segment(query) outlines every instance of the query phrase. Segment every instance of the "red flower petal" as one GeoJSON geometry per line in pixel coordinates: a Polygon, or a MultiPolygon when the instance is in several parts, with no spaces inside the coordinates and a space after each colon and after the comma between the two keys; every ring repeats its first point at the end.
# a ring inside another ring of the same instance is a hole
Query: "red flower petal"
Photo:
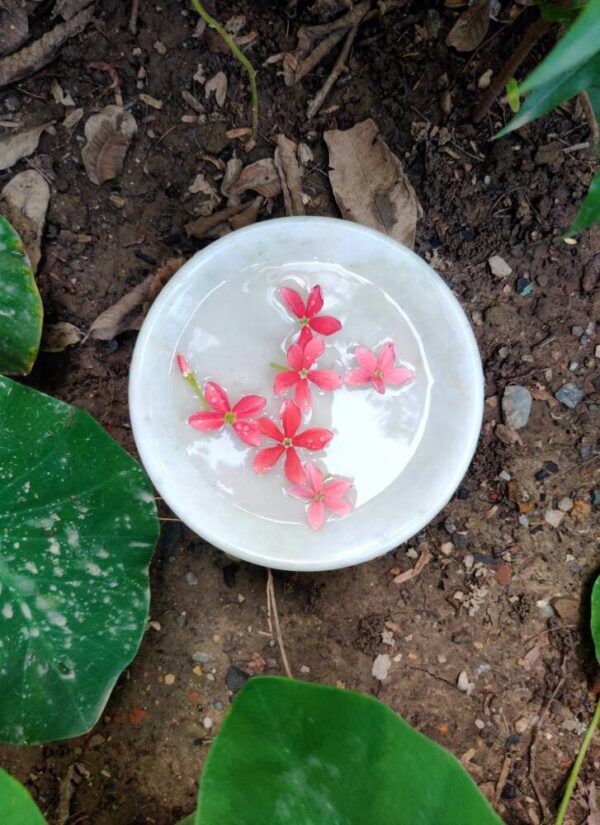
{"type": "Polygon", "coordinates": [[[377,364],[380,370],[385,373],[388,370],[393,367],[396,357],[393,343],[389,342],[384,344],[379,353],[377,360],[377,364]]]}
{"type": "Polygon", "coordinates": [[[314,317],[318,313],[320,312],[323,307],[323,300],[321,287],[317,285],[311,289],[308,296],[306,307],[306,316],[310,318],[314,317]]]}
{"type": "Polygon", "coordinates": [[[286,437],[293,437],[297,431],[301,421],[301,415],[300,410],[296,404],[290,400],[285,400],[281,408],[281,419],[283,427],[283,432],[286,437]]]}
{"type": "Polygon", "coordinates": [[[304,468],[308,481],[315,493],[320,493],[323,489],[323,474],[314,463],[307,463],[304,468]]]}
{"type": "Polygon", "coordinates": [[[204,391],[206,400],[209,405],[218,412],[225,413],[231,410],[231,409],[228,397],[223,388],[215,382],[208,382],[205,387],[204,391]]]}
{"type": "Polygon", "coordinates": [[[321,389],[325,391],[332,391],[338,388],[342,385],[342,379],[338,374],[330,370],[313,370],[308,373],[308,379],[321,389]]]}
{"type": "Polygon", "coordinates": [[[185,357],[180,354],[177,354],[176,359],[177,365],[183,377],[186,378],[191,373],[189,362],[185,357]]]}
{"type": "Polygon", "coordinates": [[[333,437],[333,433],[327,429],[321,428],[310,428],[296,436],[293,440],[294,446],[299,447],[313,451],[318,451],[324,449],[333,437]]]}
{"type": "Polygon", "coordinates": [[[292,288],[282,287],[280,290],[280,295],[283,302],[287,309],[294,315],[299,318],[305,317],[305,304],[298,292],[292,288]]]}
{"type": "Polygon", "coordinates": [[[305,344],[303,351],[303,359],[301,369],[309,369],[319,357],[323,354],[325,346],[323,339],[319,337],[313,337],[305,344]]]}
{"type": "Polygon", "coordinates": [[[348,493],[352,486],[350,481],[341,479],[337,479],[327,482],[323,487],[323,491],[325,495],[325,501],[327,502],[340,497],[348,493]]]}
{"type": "Polygon", "coordinates": [[[374,387],[378,393],[383,394],[385,393],[385,385],[383,379],[376,377],[372,377],[371,380],[374,387]]]}
{"type": "Polygon", "coordinates": [[[266,472],[273,468],[286,449],[282,446],[274,446],[276,447],[267,448],[259,451],[256,455],[253,462],[253,467],[256,473],[261,474],[266,472]]]}
{"type": "Polygon", "coordinates": [[[310,319],[310,326],[314,332],[324,335],[330,335],[338,331],[342,328],[341,322],[332,316],[318,316],[310,319]]]}
{"type": "Polygon", "coordinates": [[[294,496],[310,500],[314,498],[314,491],[310,488],[304,485],[296,485],[291,488],[289,492],[294,496]]]}
{"type": "Polygon", "coordinates": [[[238,419],[244,419],[254,417],[264,409],[267,403],[264,397],[257,395],[250,395],[242,397],[234,406],[232,410],[238,419]]]}
{"type": "Polygon", "coordinates": [[[317,530],[321,528],[325,520],[325,508],[323,502],[314,501],[307,507],[307,520],[309,525],[313,530],[317,530]]]}
{"type": "Polygon", "coordinates": [[[222,413],[214,412],[206,412],[202,411],[191,415],[188,419],[188,423],[197,430],[204,431],[216,430],[223,426],[224,422],[222,413]]]}
{"type": "Polygon", "coordinates": [[[232,428],[240,439],[246,444],[253,447],[258,447],[261,442],[261,433],[257,423],[253,421],[242,420],[235,423],[232,428]]]}
{"type": "Polygon", "coordinates": [[[363,368],[358,368],[348,373],[345,378],[345,384],[352,386],[361,386],[370,382],[372,373],[368,370],[363,368]]]}
{"type": "Polygon", "coordinates": [[[293,386],[300,380],[297,372],[291,371],[284,372],[279,372],[275,377],[273,387],[274,394],[279,395],[293,386]]]}
{"type": "Polygon", "coordinates": [[[292,370],[297,371],[301,370],[303,366],[303,348],[297,344],[292,344],[288,350],[287,355],[287,360],[289,365],[292,370]]]}
{"type": "Polygon", "coordinates": [[[358,347],[354,353],[357,361],[359,363],[360,367],[372,374],[372,373],[377,367],[377,358],[371,351],[363,347],[358,347]]]}
{"type": "Polygon", "coordinates": [[[415,374],[413,371],[402,367],[388,369],[384,374],[384,379],[386,383],[392,386],[401,386],[414,378],[415,374]]]}
{"type": "Polygon", "coordinates": [[[302,348],[304,348],[308,342],[313,338],[312,332],[308,326],[303,326],[300,332],[298,339],[298,345],[302,348]]]}
{"type": "Polygon", "coordinates": [[[323,501],[326,508],[338,515],[344,515],[351,511],[352,505],[347,500],[339,498],[327,499],[327,498],[323,501]]]}
{"type": "Polygon", "coordinates": [[[285,436],[283,434],[271,419],[265,417],[258,420],[257,424],[261,433],[266,436],[276,441],[281,442],[285,436]]]}
{"type": "Polygon", "coordinates": [[[293,448],[286,449],[285,470],[285,476],[292,484],[301,485],[306,482],[306,476],[304,470],[296,452],[293,448]]]}
{"type": "Polygon", "coordinates": [[[312,403],[312,398],[307,379],[300,379],[296,385],[294,398],[295,402],[302,412],[305,413],[311,409],[312,403]]]}

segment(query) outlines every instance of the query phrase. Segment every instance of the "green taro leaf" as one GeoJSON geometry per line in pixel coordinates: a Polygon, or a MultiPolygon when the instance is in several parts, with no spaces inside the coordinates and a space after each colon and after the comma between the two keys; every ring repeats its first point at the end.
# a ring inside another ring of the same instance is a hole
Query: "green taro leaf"
{"type": "Polygon", "coordinates": [[[582,232],[600,220],[600,171],[597,171],[592,179],[588,192],[581,203],[574,222],[569,228],[566,234],[568,236],[573,236],[582,232]]]}
{"type": "Polygon", "coordinates": [[[521,106],[519,86],[517,80],[513,77],[506,83],[506,94],[509,105],[511,109],[514,113],[518,112],[521,106]]]}
{"type": "Polygon", "coordinates": [[[366,696],[329,687],[275,677],[257,677],[250,680],[239,693],[210,750],[202,777],[196,825],[267,825],[367,825],[499,825],[499,819],[460,764],[449,753],[413,729],[383,704],[366,696]]]}
{"type": "Polygon", "coordinates": [[[524,81],[521,87],[522,93],[528,92],[545,84],[552,80],[560,80],[564,74],[587,60],[600,50],[600,0],[590,0],[570,27],[551,51],[524,81]]]}
{"type": "Polygon", "coordinates": [[[159,530],[153,491],[141,467],[103,429],[89,414],[0,376],[0,741],[16,744],[42,743],[83,734],[95,724],[121,671],[131,662],[140,644],[148,614],[149,600],[148,566],[159,530]]]}
{"type": "Polygon", "coordinates": [[[3,817],[0,821],[6,825],[47,825],[47,821],[42,815],[26,789],[0,767],[0,813],[3,817]]]}
{"type": "Polygon", "coordinates": [[[544,20],[551,22],[571,23],[581,9],[586,5],[586,0],[577,3],[572,2],[569,7],[563,8],[555,5],[549,0],[536,0],[536,4],[539,6],[541,15],[544,20]]]}
{"type": "Polygon", "coordinates": [[[600,575],[596,580],[592,591],[591,608],[591,630],[595,648],[595,652],[598,663],[600,666],[600,575]]]}
{"type": "Polygon", "coordinates": [[[501,130],[495,136],[496,138],[501,137],[512,131],[518,129],[544,115],[576,95],[592,86],[594,82],[600,80],[600,51],[583,64],[574,67],[564,73],[559,80],[552,80],[531,92],[522,103],[517,115],[501,130]]]}
{"type": "Polygon", "coordinates": [[[37,356],[41,336],[43,313],[43,307],[30,264],[19,237],[9,222],[0,215],[0,373],[25,375],[29,373],[37,356]]]}

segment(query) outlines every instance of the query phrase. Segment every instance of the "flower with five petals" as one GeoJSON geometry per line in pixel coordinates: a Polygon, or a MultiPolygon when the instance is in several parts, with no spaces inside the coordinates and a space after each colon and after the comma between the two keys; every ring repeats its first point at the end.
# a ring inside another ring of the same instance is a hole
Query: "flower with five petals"
{"type": "Polygon", "coordinates": [[[189,417],[188,422],[194,428],[201,431],[210,431],[219,429],[225,426],[231,426],[236,435],[247,445],[255,447],[260,445],[261,439],[261,433],[258,423],[252,419],[264,410],[266,399],[261,396],[255,395],[244,396],[232,407],[225,391],[220,385],[214,382],[209,382],[205,385],[204,394],[209,410],[195,413],[189,417]]]}
{"type": "Polygon", "coordinates": [[[321,287],[317,285],[310,290],[306,303],[297,291],[288,287],[280,287],[281,300],[290,313],[300,320],[301,329],[298,344],[302,346],[311,339],[313,332],[323,335],[330,335],[340,330],[343,326],[339,320],[331,316],[319,315],[324,304],[321,287]]]}
{"type": "Polygon", "coordinates": [[[358,347],[355,352],[355,357],[359,364],[359,368],[350,371],[344,380],[346,384],[352,386],[361,386],[371,383],[378,393],[385,393],[386,384],[395,387],[399,387],[414,378],[414,372],[403,367],[395,367],[396,356],[393,343],[388,342],[382,346],[377,355],[373,352],[363,347],[358,347]]]}
{"type": "Polygon", "coordinates": [[[337,515],[346,515],[352,508],[350,502],[343,498],[351,488],[351,482],[343,479],[332,479],[324,481],[323,474],[314,463],[308,463],[304,465],[305,479],[304,483],[293,487],[290,491],[293,495],[310,501],[307,510],[307,520],[310,527],[314,530],[320,529],[324,523],[327,509],[337,515]]]}
{"type": "Polygon", "coordinates": [[[311,409],[312,400],[309,382],[311,382],[323,391],[332,391],[342,386],[342,379],[337,373],[331,370],[319,369],[311,369],[324,350],[324,343],[321,337],[312,337],[303,347],[298,344],[292,344],[287,353],[287,359],[290,369],[284,369],[275,376],[273,389],[276,396],[295,386],[294,400],[303,413],[311,409]]]}

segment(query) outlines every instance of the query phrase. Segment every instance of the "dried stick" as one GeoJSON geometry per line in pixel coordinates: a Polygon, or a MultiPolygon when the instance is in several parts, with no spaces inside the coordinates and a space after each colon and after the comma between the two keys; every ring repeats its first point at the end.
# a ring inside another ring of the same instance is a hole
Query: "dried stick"
{"type": "Polygon", "coordinates": [[[347,28],[342,29],[338,29],[333,32],[327,37],[303,60],[298,65],[295,75],[295,82],[298,82],[318,65],[325,56],[343,39],[347,32],[347,28]]]}
{"type": "Polygon", "coordinates": [[[476,124],[484,118],[494,101],[528,55],[531,50],[550,29],[551,23],[541,17],[528,27],[521,42],[506,62],[498,75],[492,81],[484,96],[474,108],[472,118],[476,124]]]}
{"type": "Polygon", "coordinates": [[[600,139],[600,133],[598,123],[595,116],[588,93],[584,91],[579,94],[579,100],[588,125],[592,145],[594,148],[600,139]]]}
{"type": "Polygon", "coordinates": [[[287,677],[293,678],[288,659],[286,653],[280,626],[279,616],[277,606],[272,571],[269,567],[268,571],[266,591],[267,593],[267,604],[269,623],[272,617],[284,669],[287,677]]]}
{"type": "Polygon", "coordinates": [[[131,7],[129,23],[129,30],[132,35],[137,34],[137,28],[139,9],[139,0],[132,0],[131,7]]]}
{"type": "Polygon", "coordinates": [[[370,0],[363,0],[342,16],[328,23],[305,27],[305,30],[311,34],[319,37],[329,34],[334,31],[341,28],[346,29],[359,22],[369,9],[371,4],[370,0]]]}
{"type": "Polygon", "coordinates": [[[315,116],[321,107],[334,84],[337,80],[342,71],[359,28],[360,20],[353,25],[347,36],[346,40],[330,74],[317,94],[309,106],[307,112],[308,120],[315,116]]]}

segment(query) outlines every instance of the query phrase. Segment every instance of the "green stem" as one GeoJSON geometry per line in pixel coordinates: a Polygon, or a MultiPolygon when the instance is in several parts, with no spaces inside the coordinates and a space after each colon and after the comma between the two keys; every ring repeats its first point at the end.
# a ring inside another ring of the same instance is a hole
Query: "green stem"
{"type": "Polygon", "coordinates": [[[275,362],[270,362],[270,366],[274,369],[280,371],[288,371],[289,367],[279,364],[275,362]]]}
{"type": "Polygon", "coordinates": [[[258,126],[258,121],[259,105],[256,78],[257,73],[250,61],[237,45],[233,39],[217,20],[214,19],[204,8],[200,0],[191,0],[192,6],[209,27],[216,31],[222,38],[234,56],[242,65],[248,74],[251,92],[252,108],[252,133],[255,138],[258,126]]]}
{"type": "Polygon", "coordinates": [[[201,387],[195,376],[190,372],[185,378],[191,386],[196,394],[199,398],[202,406],[204,410],[209,410],[209,406],[206,400],[205,396],[201,387]]]}
{"type": "Polygon", "coordinates": [[[574,764],[568,779],[563,798],[556,817],[555,825],[562,825],[584,760],[587,751],[592,741],[595,732],[600,720],[600,698],[581,745],[574,764]]]}

